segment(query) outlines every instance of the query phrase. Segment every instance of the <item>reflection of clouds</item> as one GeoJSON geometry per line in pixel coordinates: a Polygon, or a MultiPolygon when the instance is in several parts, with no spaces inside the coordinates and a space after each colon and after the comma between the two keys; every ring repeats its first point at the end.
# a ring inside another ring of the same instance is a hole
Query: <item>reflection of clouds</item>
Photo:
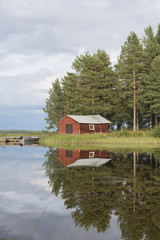
{"type": "Polygon", "coordinates": [[[38,158],[39,159],[44,157],[43,153],[34,153],[33,156],[34,158],[38,158]]]}
{"type": "MultiPolygon", "coordinates": [[[[0,208],[2,212],[5,212],[5,214],[14,213],[19,214],[22,212],[26,213],[27,212],[37,212],[46,211],[51,212],[57,215],[58,214],[68,215],[70,213],[66,213],[66,209],[65,209],[63,201],[58,197],[55,197],[55,196],[51,194],[48,196],[49,197],[44,199],[40,196],[38,196],[33,193],[34,194],[25,194],[27,193],[22,194],[17,192],[12,192],[14,191],[10,192],[6,192],[2,197],[1,200],[1,206],[0,208]]],[[[45,193],[43,190],[43,194],[45,193]]]]}
{"type": "MultiPolygon", "coordinates": [[[[104,233],[97,233],[95,229],[91,228],[87,231],[85,231],[81,228],[75,227],[73,221],[69,215],[63,216],[65,215],[56,215],[50,212],[46,212],[44,209],[40,212],[21,212],[21,214],[10,213],[5,217],[3,219],[3,229],[5,228],[8,233],[7,238],[8,240],[19,239],[24,240],[28,239],[37,240],[61,240],[65,239],[67,240],[71,239],[82,240],[82,239],[89,240],[93,239],[98,240],[98,239],[105,240],[110,240],[112,239],[117,240],[121,240],[121,233],[119,228],[117,225],[117,217],[111,219],[110,228],[104,233]]],[[[1,221],[1,215],[0,218],[1,221]]]]}
{"type": "Polygon", "coordinates": [[[0,148],[0,156],[4,156],[0,160],[1,165],[0,182],[0,197],[1,203],[0,207],[1,211],[7,214],[11,213],[32,212],[40,212],[45,209],[45,211],[54,212],[54,214],[66,214],[65,208],[62,200],[52,194],[48,184],[48,179],[45,175],[45,171],[43,168],[43,164],[45,159],[44,156],[46,149],[39,147],[22,147],[24,148],[16,147],[9,147],[5,148],[0,148]]]}
{"type": "Polygon", "coordinates": [[[87,232],[78,227],[75,227],[74,222],[71,217],[71,213],[73,209],[66,210],[63,200],[59,197],[54,196],[48,186],[48,179],[45,175],[45,172],[42,166],[45,160],[44,155],[47,150],[43,148],[32,148],[8,147],[4,149],[0,148],[0,156],[4,156],[0,160],[1,167],[0,180],[0,191],[0,230],[4,229],[3,235],[9,240],[17,239],[24,240],[28,239],[37,240],[54,240],[72,239],[81,240],[83,239],[88,240],[92,239],[111,240],[109,239],[119,240],[120,232],[116,222],[117,218],[116,217],[111,220],[111,231],[110,229],[105,233],[99,234],[92,228],[87,232]]]}
{"type": "Polygon", "coordinates": [[[45,190],[50,192],[51,190],[48,184],[48,179],[46,178],[42,178],[38,177],[40,178],[33,179],[32,183],[33,185],[37,185],[43,187],[45,190]]]}

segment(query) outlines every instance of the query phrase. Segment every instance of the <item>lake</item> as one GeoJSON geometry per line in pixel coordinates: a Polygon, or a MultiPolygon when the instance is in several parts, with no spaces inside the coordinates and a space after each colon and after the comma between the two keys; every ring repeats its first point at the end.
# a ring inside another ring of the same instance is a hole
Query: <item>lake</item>
{"type": "Polygon", "coordinates": [[[111,151],[105,150],[69,150],[63,149],[23,146],[8,146],[4,147],[0,147],[0,240],[62,240],[118,240],[122,239],[129,240],[156,240],[160,239],[160,149],[150,151],[140,152],[135,152],[124,150],[111,151]]]}

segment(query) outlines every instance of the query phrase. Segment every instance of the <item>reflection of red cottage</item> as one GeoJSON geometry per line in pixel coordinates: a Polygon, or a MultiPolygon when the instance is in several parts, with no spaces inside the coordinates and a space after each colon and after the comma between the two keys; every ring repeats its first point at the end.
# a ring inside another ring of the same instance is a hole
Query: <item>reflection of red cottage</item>
{"type": "Polygon", "coordinates": [[[59,153],[58,160],[63,163],[63,164],[67,166],[73,163],[78,159],[79,159],[80,151],[81,150],[73,150],[59,149],[59,153]]]}
{"type": "Polygon", "coordinates": [[[82,116],[78,115],[67,115],[67,116],[60,120],[57,124],[58,124],[59,134],[80,134],[101,133],[105,133],[109,132],[109,125],[111,122],[99,115],[86,115],[82,116]]]}
{"type": "Polygon", "coordinates": [[[97,161],[101,159],[108,160],[109,160],[109,155],[107,151],[105,150],[80,150],[76,149],[72,150],[60,149],[59,150],[58,160],[62,163],[67,166],[73,165],[73,163],[74,163],[78,160],[83,163],[82,164],[83,166],[84,162],[84,161],[88,163],[87,161],[89,158],[89,163],[91,159],[92,160],[96,159],[97,161]]]}

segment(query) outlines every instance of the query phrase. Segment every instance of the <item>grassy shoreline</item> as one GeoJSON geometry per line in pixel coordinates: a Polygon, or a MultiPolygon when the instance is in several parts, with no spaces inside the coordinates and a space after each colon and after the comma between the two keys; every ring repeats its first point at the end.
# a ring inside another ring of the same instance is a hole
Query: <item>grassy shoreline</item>
{"type": "MultiPolygon", "coordinates": [[[[142,130],[134,132],[132,131],[127,130],[111,132],[106,134],[94,134],[72,135],[59,135],[58,133],[54,132],[32,132],[32,136],[36,135],[40,137],[40,145],[46,147],[62,147],[70,149],[75,149],[73,148],[82,149],[121,149],[141,149],[139,150],[146,149],[144,150],[158,148],[160,149],[160,127],[156,128],[158,129],[153,129],[152,131],[146,130],[142,130]]],[[[5,134],[5,136],[17,136],[21,136],[21,134],[5,134]]],[[[25,136],[29,134],[27,134],[22,134],[22,136],[25,136]]],[[[1,134],[0,134],[1,137],[3,135],[1,134]]]]}
{"type": "Polygon", "coordinates": [[[69,147],[76,146],[79,148],[81,147],[86,148],[95,147],[104,148],[108,147],[115,148],[127,148],[125,147],[134,148],[160,148],[160,138],[153,137],[151,132],[147,131],[139,131],[134,133],[131,131],[125,131],[123,132],[116,132],[105,134],[96,134],[74,135],[61,135],[55,134],[47,136],[41,137],[40,138],[40,144],[44,146],[52,147],[59,146],[67,146],[69,147]]]}

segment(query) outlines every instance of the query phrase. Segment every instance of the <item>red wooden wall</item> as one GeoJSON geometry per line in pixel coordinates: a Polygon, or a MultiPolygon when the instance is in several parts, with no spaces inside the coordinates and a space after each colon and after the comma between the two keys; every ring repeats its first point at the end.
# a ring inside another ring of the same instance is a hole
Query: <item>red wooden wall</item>
{"type": "Polygon", "coordinates": [[[94,124],[94,130],[89,130],[89,124],[80,124],[80,134],[84,134],[86,133],[90,134],[95,133],[105,133],[109,132],[109,125],[107,124],[94,124]]]}
{"type": "Polygon", "coordinates": [[[66,124],[72,124],[73,126],[73,134],[84,134],[101,133],[105,133],[109,132],[109,124],[94,124],[94,130],[89,130],[89,124],[85,124],[79,123],[74,120],[68,116],[66,116],[66,117],[59,121],[58,124],[59,134],[66,134],[66,124]]]}
{"type": "Polygon", "coordinates": [[[66,134],[66,124],[72,124],[73,126],[73,134],[80,134],[80,132],[79,123],[78,123],[74,120],[67,116],[60,121],[59,122],[58,124],[59,134],[66,134]]]}

